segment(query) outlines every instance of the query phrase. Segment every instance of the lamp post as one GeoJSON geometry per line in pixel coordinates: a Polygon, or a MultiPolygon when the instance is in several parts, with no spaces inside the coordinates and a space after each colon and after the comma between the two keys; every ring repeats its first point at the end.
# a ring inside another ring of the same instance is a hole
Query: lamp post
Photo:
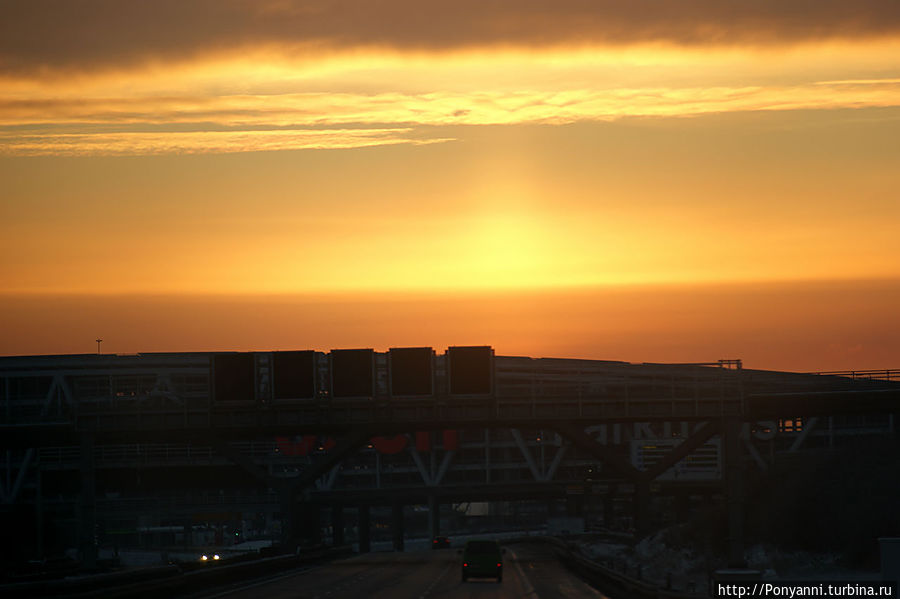
{"type": "Polygon", "coordinates": [[[97,344],[97,354],[100,355],[101,353],[101,344],[103,340],[100,338],[98,338],[95,340],[97,344]]]}

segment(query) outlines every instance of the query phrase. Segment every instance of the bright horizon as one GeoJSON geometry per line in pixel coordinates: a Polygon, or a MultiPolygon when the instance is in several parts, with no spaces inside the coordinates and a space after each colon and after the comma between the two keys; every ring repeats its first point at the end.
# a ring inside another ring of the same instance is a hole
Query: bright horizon
{"type": "Polygon", "coordinates": [[[0,296],[0,310],[6,314],[8,334],[0,339],[0,355],[94,353],[99,335],[104,353],[211,351],[257,351],[367,347],[382,351],[391,347],[430,346],[440,351],[451,345],[491,345],[499,355],[578,358],[640,362],[713,362],[720,359],[742,359],[746,368],[800,371],[822,371],[896,368],[900,323],[890,316],[900,302],[900,281],[877,281],[781,283],[767,284],[627,286],[572,290],[435,293],[353,293],[317,295],[92,295],[68,296],[11,294],[0,296]]]}

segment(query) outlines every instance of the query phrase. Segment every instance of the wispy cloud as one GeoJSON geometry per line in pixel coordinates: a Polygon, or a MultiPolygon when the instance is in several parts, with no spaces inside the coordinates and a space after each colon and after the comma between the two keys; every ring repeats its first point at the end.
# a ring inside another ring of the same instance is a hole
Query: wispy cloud
{"type": "Polygon", "coordinates": [[[450,140],[445,138],[419,139],[410,135],[411,129],[387,129],[262,130],[180,132],[176,131],[154,132],[50,133],[0,134],[0,154],[31,156],[48,155],[82,156],[99,155],[145,155],[168,154],[221,153],[307,149],[346,149],[380,145],[437,143],[450,140]]]}
{"type": "Polygon", "coordinates": [[[900,78],[883,78],[879,79],[849,79],[841,80],[819,81],[815,83],[818,85],[828,85],[832,86],[837,85],[853,85],[858,86],[881,85],[889,86],[891,85],[900,84],[900,78]]]}
{"type": "Polygon", "coordinates": [[[263,0],[161,0],[151,3],[122,3],[114,0],[36,1],[0,4],[0,154],[137,154],[227,152],[434,143],[458,135],[434,128],[461,126],[537,124],[553,125],[634,117],[677,117],[740,111],[884,107],[900,105],[900,5],[894,0],[874,0],[858,3],[830,0],[757,0],[751,3],[704,0],[564,1],[550,5],[534,0],[443,3],[263,0]]]}
{"type": "Polygon", "coordinates": [[[633,116],[686,116],[716,112],[783,109],[854,108],[900,105],[900,79],[847,82],[815,82],[809,85],[788,86],[704,87],[660,87],[502,91],[436,92],[419,94],[394,92],[373,94],[335,93],[304,93],[269,95],[243,95],[187,98],[118,98],[58,100],[0,101],[0,126],[56,124],[108,125],[213,123],[223,127],[292,127],[335,126],[351,124],[466,125],[527,124],[564,124],[584,120],[605,120],[633,116]]]}
{"type": "Polygon", "coordinates": [[[581,121],[613,120],[628,117],[675,117],[739,111],[849,108],[900,106],[900,79],[819,83],[796,86],[699,87],[686,88],[654,87],[595,90],[589,89],[539,90],[511,92],[495,91],[357,94],[349,93],[306,93],[166,98],[41,99],[0,101],[0,153],[10,155],[60,155],[206,153],[323,148],[351,148],[377,145],[434,143],[447,140],[445,135],[434,137],[429,128],[440,126],[473,125],[566,124],[581,121]]]}

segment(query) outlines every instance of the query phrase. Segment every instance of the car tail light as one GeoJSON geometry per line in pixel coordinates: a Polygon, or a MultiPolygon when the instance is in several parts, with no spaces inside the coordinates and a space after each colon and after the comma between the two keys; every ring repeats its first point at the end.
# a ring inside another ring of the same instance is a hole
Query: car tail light
{"type": "Polygon", "coordinates": [[[467,563],[463,563],[463,567],[468,567],[468,564],[467,563]]]}
{"type": "Polygon", "coordinates": [[[503,566],[502,565],[501,563],[497,563],[497,567],[499,568],[503,566]]]}

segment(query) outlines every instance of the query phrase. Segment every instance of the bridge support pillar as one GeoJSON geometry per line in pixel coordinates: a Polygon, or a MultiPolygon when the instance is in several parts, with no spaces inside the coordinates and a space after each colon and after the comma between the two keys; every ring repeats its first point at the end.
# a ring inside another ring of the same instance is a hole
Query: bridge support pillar
{"type": "Polygon", "coordinates": [[[675,497],[675,514],[678,522],[686,522],[690,517],[691,495],[687,492],[680,492],[675,497]]]}
{"type": "Polygon", "coordinates": [[[650,482],[645,480],[640,480],[634,482],[634,510],[633,514],[635,531],[640,536],[646,534],[651,529],[650,515],[650,482]]]}
{"type": "Polygon", "coordinates": [[[334,546],[339,546],[344,544],[344,519],[343,506],[339,505],[333,505],[331,514],[332,536],[332,541],[334,546]]]}
{"type": "Polygon", "coordinates": [[[732,416],[725,419],[722,429],[724,452],[724,474],[727,510],[728,566],[734,568],[740,568],[745,566],[744,555],[743,523],[744,517],[744,496],[740,438],[742,423],[739,417],[732,416]]]}
{"type": "Polygon", "coordinates": [[[182,522],[183,538],[183,546],[186,551],[192,546],[192,537],[193,521],[191,517],[185,517],[182,522]]]}
{"type": "Polygon", "coordinates": [[[319,544],[321,541],[321,529],[320,506],[314,503],[306,503],[302,515],[302,527],[301,536],[312,544],[319,544]]]}
{"type": "Polygon", "coordinates": [[[80,458],[81,492],[79,504],[79,535],[81,568],[91,570],[96,568],[98,554],[96,540],[95,469],[93,452],[94,446],[94,437],[89,434],[85,434],[81,437],[80,450],[80,458]]]}
{"type": "Polygon", "coordinates": [[[584,496],[575,494],[566,496],[566,515],[569,517],[584,517],[584,496]]]}
{"type": "Polygon", "coordinates": [[[404,532],[403,528],[404,522],[403,504],[399,503],[392,504],[392,523],[393,545],[394,551],[404,551],[404,532]]]}
{"type": "Polygon", "coordinates": [[[610,486],[609,490],[604,495],[602,501],[602,516],[605,528],[611,529],[615,515],[614,512],[615,488],[614,486],[610,486]]]}
{"type": "Polygon", "coordinates": [[[370,509],[368,505],[360,505],[358,509],[358,537],[359,553],[367,553],[371,551],[370,534],[370,509]]]}
{"type": "Polygon", "coordinates": [[[36,558],[40,560],[44,559],[44,520],[42,490],[42,470],[39,457],[39,451],[37,462],[35,466],[36,477],[35,500],[36,543],[36,558]]]}
{"type": "Polygon", "coordinates": [[[436,537],[440,535],[440,504],[435,496],[430,496],[428,501],[429,511],[429,530],[432,538],[436,537]]]}
{"type": "Polygon", "coordinates": [[[304,536],[306,532],[305,527],[306,523],[301,512],[301,507],[296,493],[290,489],[282,489],[280,493],[281,513],[281,539],[283,544],[287,546],[295,546],[300,537],[304,536]]]}

